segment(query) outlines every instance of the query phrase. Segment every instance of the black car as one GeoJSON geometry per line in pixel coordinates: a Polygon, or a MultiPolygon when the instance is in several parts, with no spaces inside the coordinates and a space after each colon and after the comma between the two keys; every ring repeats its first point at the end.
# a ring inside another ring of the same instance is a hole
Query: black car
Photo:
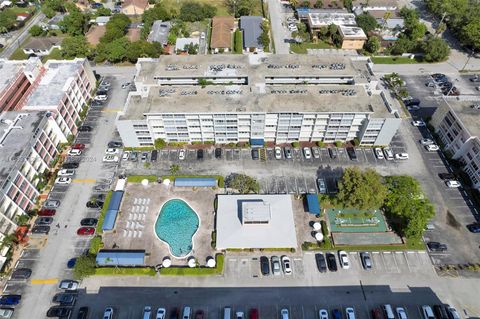
{"type": "Polygon", "coordinates": [[[455,180],[456,178],[453,174],[447,173],[439,173],[438,175],[440,179],[445,180],[455,180]]]}
{"type": "Polygon", "coordinates": [[[447,246],[448,245],[437,242],[428,242],[427,245],[430,251],[435,252],[442,252],[447,251],[447,246]]]}
{"type": "Polygon", "coordinates": [[[82,219],[80,223],[82,227],[83,226],[95,226],[98,222],[99,221],[95,218],[85,218],[83,219],[82,219]]]}
{"type": "Polygon", "coordinates": [[[95,100],[94,99],[91,103],[91,106],[103,106],[105,103],[105,101],[95,100]]]}
{"type": "Polygon", "coordinates": [[[78,130],[80,132],[90,132],[94,129],[91,126],[83,125],[79,127],[78,130]]]}
{"type": "Polygon", "coordinates": [[[284,150],[284,154],[286,159],[291,159],[292,157],[292,149],[289,147],[285,147],[284,150]]]}
{"type": "Polygon", "coordinates": [[[106,197],[106,194],[95,194],[97,195],[93,195],[91,198],[92,201],[99,201],[104,202],[106,197]]]}
{"type": "Polygon", "coordinates": [[[433,308],[434,314],[436,319],[449,319],[447,312],[447,309],[442,305],[434,305],[433,308]]]}
{"type": "Polygon", "coordinates": [[[220,158],[222,157],[222,149],[220,148],[216,148],[215,151],[215,158],[219,159],[220,158]]]}
{"type": "Polygon", "coordinates": [[[44,217],[40,217],[35,220],[35,225],[49,225],[53,223],[53,219],[52,217],[42,216],[44,217]]]}
{"type": "Polygon", "coordinates": [[[472,223],[474,224],[470,224],[466,226],[469,231],[473,233],[480,233],[480,223],[472,223]]]}
{"type": "Polygon", "coordinates": [[[89,309],[88,307],[80,307],[77,315],[77,319],[86,319],[88,315],[89,309]]]}
{"type": "Polygon", "coordinates": [[[79,167],[79,163],[75,162],[67,162],[62,165],[62,168],[67,169],[74,169],[79,167]]]}
{"type": "Polygon", "coordinates": [[[123,146],[123,143],[118,141],[110,141],[108,144],[108,148],[119,148],[123,146]]]}
{"type": "Polygon", "coordinates": [[[35,234],[48,234],[50,230],[50,226],[34,226],[31,230],[32,233],[35,234]]]}
{"type": "Polygon", "coordinates": [[[346,150],[350,159],[353,161],[357,161],[358,159],[357,155],[356,154],[355,149],[352,147],[347,147],[346,150]]]}
{"type": "Polygon", "coordinates": [[[100,91],[99,89],[96,93],[98,95],[108,95],[108,89],[106,87],[102,87],[100,91]]]}
{"type": "Polygon", "coordinates": [[[413,99],[405,100],[404,102],[405,106],[418,106],[420,104],[420,100],[417,98],[411,98],[413,99]]]}
{"type": "Polygon", "coordinates": [[[258,160],[259,158],[259,153],[258,149],[252,149],[251,151],[251,155],[253,160],[258,160]]]}
{"type": "Polygon", "coordinates": [[[332,253],[326,253],[326,257],[328,269],[333,272],[336,272],[337,270],[337,265],[335,255],[332,253]]]}
{"type": "Polygon", "coordinates": [[[199,149],[198,151],[197,149],[197,159],[201,160],[201,158],[202,160],[204,156],[204,152],[203,149],[199,149]]]}
{"type": "Polygon", "coordinates": [[[75,303],[77,295],[76,294],[68,293],[58,293],[53,297],[52,302],[54,303],[58,303],[61,305],[68,305],[73,306],[75,303]]]}
{"type": "Polygon", "coordinates": [[[47,312],[47,317],[66,317],[66,318],[70,317],[72,310],[72,308],[71,307],[59,306],[52,306],[47,312]]]}
{"type": "Polygon", "coordinates": [[[171,312],[170,313],[169,319],[179,319],[179,312],[178,308],[173,308],[171,312]]]}
{"type": "Polygon", "coordinates": [[[260,259],[260,266],[262,275],[266,276],[270,274],[270,269],[269,260],[267,257],[263,256],[261,256],[260,259]]]}
{"type": "Polygon", "coordinates": [[[315,254],[316,265],[319,272],[323,273],[327,271],[327,267],[325,257],[323,254],[324,253],[319,253],[315,254]]]}
{"type": "Polygon", "coordinates": [[[156,162],[158,157],[158,152],[157,150],[153,150],[151,154],[151,162],[156,162]]]}
{"type": "Polygon", "coordinates": [[[86,203],[86,207],[89,208],[102,208],[104,203],[105,202],[99,201],[89,201],[86,203]]]}
{"type": "Polygon", "coordinates": [[[368,270],[372,269],[372,261],[369,253],[367,252],[364,252],[360,253],[360,256],[363,268],[366,270],[368,270]]]}
{"type": "Polygon", "coordinates": [[[337,158],[337,149],[333,148],[328,148],[328,152],[331,159],[333,159],[337,158]]]}
{"type": "Polygon", "coordinates": [[[19,268],[14,270],[11,276],[11,279],[27,279],[31,276],[32,272],[32,270],[28,268],[19,268]]]}

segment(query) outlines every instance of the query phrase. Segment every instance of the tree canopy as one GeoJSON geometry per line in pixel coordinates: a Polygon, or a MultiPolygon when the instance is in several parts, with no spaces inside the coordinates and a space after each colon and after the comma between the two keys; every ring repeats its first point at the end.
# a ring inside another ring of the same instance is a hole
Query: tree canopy
{"type": "Polygon", "coordinates": [[[182,4],[179,15],[179,19],[190,22],[201,21],[207,18],[211,18],[215,16],[217,10],[213,5],[199,3],[199,2],[190,1],[182,4]]]}
{"type": "Polygon", "coordinates": [[[95,257],[90,255],[86,256],[81,256],[76,259],[75,265],[73,270],[73,274],[76,280],[77,279],[82,279],[95,274],[95,268],[96,264],[95,257]]]}
{"type": "Polygon", "coordinates": [[[68,59],[72,59],[76,57],[88,57],[90,54],[90,49],[86,40],[85,36],[81,35],[80,36],[70,37],[66,37],[62,42],[62,54],[64,58],[68,59]]]}
{"type": "Polygon", "coordinates": [[[376,171],[369,169],[362,171],[357,167],[353,167],[349,168],[346,168],[342,177],[339,183],[339,192],[337,196],[338,203],[343,206],[357,208],[362,210],[375,209],[382,207],[386,195],[387,189],[383,182],[382,178],[376,171]]]}
{"type": "Polygon", "coordinates": [[[29,31],[30,35],[32,35],[34,37],[42,36],[45,32],[40,26],[36,25],[35,25],[31,27],[29,31]]]}
{"type": "Polygon", "coordinates": [[[230,14],[237,18],[241,16],[251,15],[255,6],[255,0],[224,0],[224,2],[230,14]]]}
{"type": "Polygon", "coordinates": [[[42,8],[42,12],[49,18],[51,18],[55,16],[57,12],[65,12],[64,4],[65,2],[61,0],[45,0],[43,3],[42,8]]]}
{"type": "Polygon", "coordinates": [[[244,174],[231,174],[231,175],[227,177],[226,183],[227,187],[232,188],[237,190],[242,194],[247,194],[252,192],[254,193],[258,193],[260,188],[258,182],[253,178],[244,174]]]}
{"type": "Polygon", "coordinates": [[[380,41],[377,36],[373,36],[369,37],[364,46],[365,50],[373,54],[377,53],[377,52],[380,48],[380,41]]]}
{"type": "Polygon", "coordinates": [[[76,7],[65,16],[63,20],[58,23],[62,31],[70,35],[75,36],[82,35],[84,34],[89,20],[89,16],[84,14],[78,9],[76,7]]]}
{"type": "Polygon", "coordinates": [[[362,13],[356,17],[357,25],[367,34],[372,31],[376,28],[378,27],[378,23],[374,17],[367,13],[362,13]]]}
{"type": "Polygon", "coordinates": [[[434,36],[430,36],[427,40],[421,43],[421,47],[424,53],[424,60],[428,62],[437,62],[446,60],[448,58],[450,51],[448,44],[442,39],[434,36]]]}
{"type": "Polygon", "coordinates": [[[0,32],[6,32],[10,30],[15,26],[16,20],[16,15],[13,10],[9,9],[0,12],[0,32]]]}
{"type": "Polygon", "coordinates": [[[172,19],[171,15],[165,8],[161,3],[157,3],[154,7],[145,11],[142,16],[142,20],[144,24],[144,26],[142,29],[142,39],[146,39],[149,33],[150,33],[151,27],[156,20],[166,21],[172,19]]]}
{"type": "Polygon", "coordinates": [[[127,27],[131,22],[129,18],[124,14],[114,14],[106,24],[106,31],[104,35],[100,40],[103,43],[110,43],[117,39],[123,37],[127,32],[127,27]]]}

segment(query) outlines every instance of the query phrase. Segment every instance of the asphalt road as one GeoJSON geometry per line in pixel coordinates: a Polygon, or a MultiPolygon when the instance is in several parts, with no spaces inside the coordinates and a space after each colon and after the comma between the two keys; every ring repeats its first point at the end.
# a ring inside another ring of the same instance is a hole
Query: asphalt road
{"type": "Polygon", "coordinates": [[[29,31],[32,26],[37,24],[45,18],[44,14],[40,12],[36,15],[19,31],[17,31],[16,35],[11,39],[10,40],[10,45],[6,46],[4,50],[0,53],[0,57],[3,58],[8,58],[25,40],[29,35],[29,31]]]}
{"type": "Polygon", "coordinates": [[[270,17],[271,27],[271,32],[273,36],[273,40],[275,45],[275,54],[289,54],[289,44],[284,42],[284,38],[290,38],[285,28],[282,24],[284,20],[284,14],[282,5],[279,0],[268,0],[268,8],[270,17]]]}

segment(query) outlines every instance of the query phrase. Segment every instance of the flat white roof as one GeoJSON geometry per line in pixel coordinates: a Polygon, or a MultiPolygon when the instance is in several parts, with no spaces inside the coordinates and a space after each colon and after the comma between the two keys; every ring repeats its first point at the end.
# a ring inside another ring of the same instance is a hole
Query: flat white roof
{"type": "Polygon", "coordinates": [[[217,249],[240,248],[297,248],[297,242],[295,226],[294,220],[291,195],[218,195],[217,222],[216,230],[217,232],[217,249]],[[250,203],[261,203],[270,205],[271,218],[268,223],[254,224],[242,224],[243,205],[250,203]]]}

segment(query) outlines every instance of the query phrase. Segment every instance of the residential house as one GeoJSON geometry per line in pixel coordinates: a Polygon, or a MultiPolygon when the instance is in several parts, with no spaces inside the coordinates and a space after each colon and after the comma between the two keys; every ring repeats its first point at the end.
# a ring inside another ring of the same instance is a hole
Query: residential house
{"type": "Polygon", "coordinates": [[[262,25],[263,18],[259,16],[241,16],[240,19],[239,26],[242,31],[243,35],[243,45],[244,51],[249,52],[254,52],[263,51],[263,46],[259,40],[259,38],[262,32],[261,23],[262,25]]]}
{"type": "Polygon", "coordinates": [[[364,31],[360,27],[356,27],[342,26],[342,25],[337,28],[342,39],[342,49],[358,50],[362,49],[365,42],[368,39],[364,31]]]}
{"type": "Polygon", "coordinates": [[[398,9],[398,5],[396,0],[353,0],[352,7],[352,11],[356,13],[357,15],[362,13],[363,12],[382,10],[387,11],[387,10],[392,11],[394,11],[398,9]]]}
{"type": "Polygon", "coordinates": [[[93,21],[97,24],[97,25],[102,26],[106,25],[110,19],[112,17],[108,16],[100,16],[98,17],[93,21]]]}
{"type": "Polygon", "coordinates": [[[214,53],[222,52],[228,52],[231,50],[232,42],[232,33],[234,29],[234,18],[230,16],[220,17],[222,16],[217,16],[212,18],[212,28],[211,41],[210,46],[214,53]]]}
{"type": "Polygon", "coordinates": [[[394,29],[399,30],[403,28],[404,26],[404,19],[400,16],[398,11],[394,10],[371,10],[367,13],[374,17],[379,25],[385,28],[390,29],[394,29]]]}
{"type": "Polygon", "coordinates": [[[171,22],[167,21],[155,20],[151,28],[150,34],[148,36],[147,41],[152,42],[159,42],[163,46],[165,47],[168,43],[168,37],[171,27],[172,27],[171,22]]]}
{"type": "Polygon", "coordinates": [[[122,5],[121,12],[127,15],[132,16],[138,16],[143,14],[144,12],[149,6],[148,0],[125,0],[122,5]]]}
{"type": "Polygon", "coordinates": [[[61,43],[63,39],[59,37],[33,37],[23,48],[23,52],[28,55],[43,56],[49,55],[55,48],[61,49],[61,43]]]}
{"type": "Polygon", "coordinates": [[[178,54],[178,52],[182,52],[184,53],[188,51],[184,48],[187,46],[192,44],[195,45],[199,46],[199,38],[177,38],[175,48],[175,50],[178,54]]]}

